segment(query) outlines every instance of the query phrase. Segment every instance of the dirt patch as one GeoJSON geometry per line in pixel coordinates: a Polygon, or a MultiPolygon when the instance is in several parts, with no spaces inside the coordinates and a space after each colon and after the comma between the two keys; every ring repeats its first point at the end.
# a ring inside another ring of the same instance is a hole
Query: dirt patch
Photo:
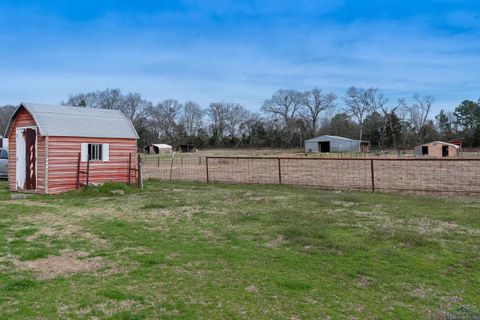
{"type": "Polygon", "coordinates": [[[252,293],[258,293],[258,288],[253,284],[251,284],[245,288],[246,291],[252,293]]]}
{"type": "Polygon", "coordinates": [[[28,241],[33,241],[42,235],[58,237],[60,239],[68,239],[74,236],[87,240],[98,246],[107,246],[107,241],[98,237],[98,236],[85,230],[81,227],[75,224],[58,214],[43,213],[37,215],[21,217],[20,221],[25,221],[33,224],[39,229],[33,234],[25,239],[28,241]]]}
{"type": "Polygon", "coordinates": [[[48,227],[41,227],[40,229],[33,234],[27,237],[26,240],[28,241],[32,241],[39,237],[43,235],[50,237],[55,235],[56,233],[55,229],[48,227]]]}
{"type": "Polygon", "coordinates": [[[355,202],[343,201],[335,200],[330,202],[334,205],[336,205],[345,207],[349,207],[357,205],[356,204],[355,202]]]}
{"type": "Polygon", "coordinates": [[[65,252],[59,256],[51,256],[44,258],[31,261],[21,261],[15,260],[13,261],[15,266],[20,269],[33,271],[36,275],[37,279],[51,279],[56,277],[74,274],[80,272],[93,272],[103,267],[103,259],[99,257],[91,258],[84,258],[88,255],[84,252],[65,252]]]}
{"type": "Polygon", "coordinates": [[[367,276],[360,274],[357,277],[356,282],[356,286],[364,288],[364,287],[368,287],[369,285],[373,280],[373,279],[367,276]]]}
{"type": "Polygon", "coordinates": [[[278,246],[284,239],[284,237],[283,235],[279,235],[277,238],[268,242],[267,242],[266,246],[269,248],[273,248],[278,246]]]}

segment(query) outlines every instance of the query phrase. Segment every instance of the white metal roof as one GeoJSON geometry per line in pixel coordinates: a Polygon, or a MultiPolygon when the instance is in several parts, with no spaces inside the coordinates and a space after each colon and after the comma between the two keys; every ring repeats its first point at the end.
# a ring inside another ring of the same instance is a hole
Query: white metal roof
{"type": "Polygon", "coordinates": [[[172,146],[167,144],[151,144],[151,145],[161,149],[162,148],[172,148],[172,146]]]}
{"type": "Polygon", "coordinates": [[[63,136],[86,137],[117,138],[124,138],[139,139],[138,135],[131,121],[119,110],[88,108],[27,103],[21,103],[17,110],[13,115],[6,133],[10,132],[10,127],[15,116],[23,107],[31,114],[35,121],[42,136],[63,136]]]}
{"type": "Polygon", "coordinates": [[[339,136],[327,135],[322,135],[305,141],[306,142],[316,142],[328,140],[334,139],[339,140],[350,141],[354,142],[358,142],[360,140],[356,140],[343,137],[339,136]]]}

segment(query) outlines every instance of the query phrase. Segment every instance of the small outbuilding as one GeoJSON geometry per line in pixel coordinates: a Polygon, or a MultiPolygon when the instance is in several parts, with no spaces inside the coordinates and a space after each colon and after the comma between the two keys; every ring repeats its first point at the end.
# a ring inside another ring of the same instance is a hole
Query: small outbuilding
{"type": "Polygon", "coordinates": [[[338,136],[323,135],[305,141],[305,152],[319,152],[323,153],[338,152],[358,152],[356,151],[368,152],[370,144],[368,141],[364,141],[356,140],[338,136]]]}
{"type": "Polygon", "coordinates": [[[455,157],[459,155],[460,146],[453,144],[445,142],[439,141],[435,141],[427,143],[415,147],[415,156],[420,157],[435,157],[439,158],[444,157],[455,157]]]}
{"type": "Polygon", "coordinates": [[[179,151],[184,153],[189,152],[196,152],[197,150],[195,146],[194,145],[186,144],[181,144],[183,145],[179,145],[179,151]]]}
{"type": "Polygon", "coordinates": [[[0,148],[4,148],[8,149],[8,139],[3,137],[4,136],[0,136],[0,148]]]}
{"type": "Polygon", "coordinates": [[[448,143],[453,144],[459,146],[459,151],[463,151],[464,143],[463,145],[463,140],[461,139],[456,139],[448,141],[448,143]]]}
{"type": "Polygon", "coordinates": [[[136,155],[138,135],[132,123],[121,111],[89,108],[44,105],[28,103],[22,103],[13,114],[9,123],[6,134],[9,140],[9,146],[10,152],[8,177],[10,190],[46,194],[53,194],[75,189],[80,185],[91,184],[99,184],[110,181],[127,182],[136,177],[135,171],[129,169],[136,167],[136,155]]]}
{"type": "Polygon", "coordinates": [[[144,149],[146,153],[151,154],[170,153],[171,153],[173,149],[171,145],[165,144],[152,144],[145,146],[145,148],[144,149]]]}

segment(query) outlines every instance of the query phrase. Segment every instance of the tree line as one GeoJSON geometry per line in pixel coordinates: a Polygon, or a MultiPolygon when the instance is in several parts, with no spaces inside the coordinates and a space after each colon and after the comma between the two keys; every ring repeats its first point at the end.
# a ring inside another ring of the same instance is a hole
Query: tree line
{"type": "MultiPolygon", "coordinates": [[[[199,148],[232,147],[258,147],[287,148],[302,147],[304,140],[323,134],[336,135],[362,140],[370,141],[373,148],[407,149],[421,143],[436,140],[462,139],[466,147],[480,147],[480,101],[463,101],[452,111],[442,110],[436,115],[432,114],[433,97],[429,95],[415,95],[409,99],[403,98],[391,102],[378,88],[361,88],[352,86],[341,96],[315,88],[303,91],[284,89],[276,91],[269,99],[265,100],[258,112],[251,112],[240,104],[232,102],[213,102],[204,108],[194,101],[180,102],[174,99],[166,99],[157,103],[145,99],[138,93],[122,93],[120,89],[110,89],[85,93],[73,94],[60,104],[72,106],[121,110],[133,123],[140,137],[139,147],[153,143],[166,143],[176,147],[181,144],[192,144],[199,148]]],[[[2,106],[0,110],[0,132],[4,132],[9,119],[15,108],[11,106],[2,106]]]]}

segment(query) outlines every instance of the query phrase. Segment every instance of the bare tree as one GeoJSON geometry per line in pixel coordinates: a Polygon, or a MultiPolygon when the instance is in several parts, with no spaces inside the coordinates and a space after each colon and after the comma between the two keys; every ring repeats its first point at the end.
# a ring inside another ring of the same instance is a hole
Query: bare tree
{"type": "Polygon", "coordinates": [[[276,118],[280,118],[284,121],[287,126],[292,119],[293,119],[297,116],[302,104],[302,94],[295,90],[286,90],[282,89],[274,93],[271,98],[265,101],[262,107],[262,111],[276,118]]]}
{"type": "Polygon", "coordinates": [[[243,134],[250,139],[250,143],[248,143],[252,146],[258,146],[259,141],[258,136],[259,127],[260,128],[264,130],[264,123],[262,118],[260,114],[258,113],[253,113],[249,112],[247,117],[245,121],[243,121],[239,128],[240,134],[243,134]]]}
{"type": "Polygon", "coordinates": [[[286,144],[291,147],[291,146],[298,145],[295,135],[299,130],[297,121],[302,104],[302,93],[295,90],[285,90],[281,89],[274,93],[270,99],[266,100],[262,106],[262,111],[271,116],[275,120],[279,120],[283,122],[286,130],[286,144]]]}
{"type": "Polygon", "coordinates": [[[211,103],[206,110],[206,114],[211,122],[212,134],[215,139],[223,139],[226,126],[226,121],[228,111],[225,103],[211,103]]]}
{"type": "Polygon", "coordinates": [[[353,86],[346,90],[344,101],[346,105],[345,111],[349,116],[354,118],[357,122],[359,126],[359,140],[362,140],[363,136],[364,118],[369,114],[377,109],[380,101],[383,97],[378,91],[378,89],[372,88],[367,89],[359,88],[353,86]]]}
{"type": "Polygon", "coordinates": [[[122,94],[120,89],[112,89],[108,88],[100,92],[99,90],[93,92],[76,94],[74,95],[70,95],[67,101],[62,101],[61,104],[66,105],[81,107],[83,107],[109,109],[121,110],[123,104],[126,97],[122,94]]]}
{"type": "Polygon", "coordinates": [[[94,107],[94,102],[96,99],[96,95],[95,91],[90,93],[82,93],[69,95],[69,97],[66,101],[62,101],[60,102],[62,105],[80,107],[94,107]]]}
{"type": "Polygon", "coordinates": [[[0,108],[0,136],[6,134],[7,127],[11,117],[15,111],[17,107],[10,105],[6,105],[1,107],[0,108]]]}
{"type": "Polygon", "coordinates": [[[120,90],[121,89],[111,89],[107,88],[106,90],[102,91],[98,91],[94,94],[96,99],[94,101],[95,107],[105,109],[111,109],[120,110],[124,100],[124,98],[120,90]]]}
{"type": "Polygon", "coordinates": [[[237,134],[240,129],[240,125],[248,119],[249,113],[242,105],[233,103],[226,103],[225,106],[226,109],[225,126],[228,136],[233,137],[237,136],[237,134]]]}
{"type": "Polygon", "coordinates": [[[335,106],[336,95],[332,93],[323,94],[321,89],[316,88],[306,91],[302,94],[301,99],[302,108],[300,110],[300,114],[305,120],[308,126],[310,137],[316,136],[317,131],[321,113],[335,106]]]}
{"type": "Polygon", "coordinates": [[[139,93],[128,93],[123,99],[122,103],[118,104],[118,108],[131,120],[135,127],[143,125],[145,119],[146,113],[146,109],[148,109],[152,104],[149,100],[143,99],[139,93]]]}
{"type": "Polygon", "coordinates": [[[203,122],[203,117],[204,113],[200,106],[196,103],[192,101],[187,101],[183,106],[182,120],[181,121],[185,129],[188,136],[192,136],[197,134],[198,130],[202,128],[203,122]]]}
{"type": "Polygon", "coordinates": [[[123,95],[119,89],[105,89],[107,90],[70,95],[67,101],[62,101],[61,104],[66,105],[80,107],[94,108],[113,109],[122,111],[132,122],[137,129],[144,124],[145,116],[145,110],[151,106],[151,102],[142,98],[139,93],[128,93],[127,95],[123,95]]]}
{"type": "Polygon", "coordinates": [[[168,99],[161,102],[154,106],[147,108],[147,113],[149,117],[151,125],[155,131],[159,132],[166,142],[173,145],[176,145],[177,139],[177,128],[179,121],[182,105],[176,100],[168,99]]]}
{"type": "Polygon", "coordinates": [[[431,121],[429,118],[429,116],[434,98],[430,95],[422,96],[416,93],[413,98],[414,98],[414,102],[412,104],[408,104],[406,100],[401,100],[402,107],[403,107],[408,117],[409,122],[415,138],[415,143],[423,142],[424,138],[431,134],[432,126],[430,125],[431,121]]]}

